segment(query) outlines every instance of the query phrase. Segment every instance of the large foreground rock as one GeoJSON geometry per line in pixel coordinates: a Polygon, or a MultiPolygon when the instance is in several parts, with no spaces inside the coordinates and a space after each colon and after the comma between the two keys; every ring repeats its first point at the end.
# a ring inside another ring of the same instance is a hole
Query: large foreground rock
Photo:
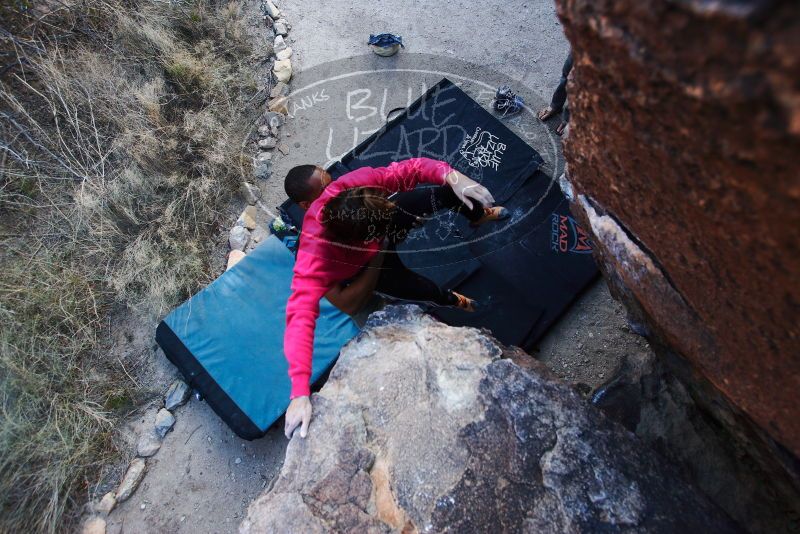
{"type": "Polygon", "coordinates": [[[551,378],[523,354],[517,357],[528,369],[506,358],[497,342],[476,329],[448,327],[422,314],[416,306],[392,307],[372,315],[365,331],[345,348],[324,389],[313,397],[315,416],[307,439],[296,437],[289,444],[283,469],[272,487],[252,504],[239,532],[483,532],[578,532],[617,531],[658,532],[732,531],[735,527],[701,495],[678,479],[670,467],[638,441],[636,437],[583,402],[573,390],[551,378]]]}

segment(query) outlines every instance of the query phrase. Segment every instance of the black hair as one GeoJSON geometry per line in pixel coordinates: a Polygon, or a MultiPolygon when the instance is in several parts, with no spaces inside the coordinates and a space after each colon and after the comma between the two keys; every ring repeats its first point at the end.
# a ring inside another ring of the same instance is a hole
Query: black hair
{"type": "Polygon", "coordinates": [[[394,203],[387,199],[385,192],[378,188],[366,187],[357,187],[341,191],[336,197],[329,200],[322,210],[322,222],[330,238],[337,241],[353,244],[360,244],[382,239],[388,233],[395,208],[394,203]]]}
{"type": "Polygon", "coordinates": [[[310,179],[318,167],[315,165],[307,164],[293,167],[287,174],[284,183],[285,191],[289,198],[295,202],[309,201],[313,191],[310,179]]]}

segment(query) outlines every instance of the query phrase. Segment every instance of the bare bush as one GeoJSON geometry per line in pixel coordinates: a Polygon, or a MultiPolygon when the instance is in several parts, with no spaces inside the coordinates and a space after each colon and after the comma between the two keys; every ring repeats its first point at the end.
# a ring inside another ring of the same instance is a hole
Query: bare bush
{"type": "Polygon", "coordinates": [[[122,371],[104,356],[103,334],[110,307],[120,302],[154,320],[209,280],[210,237],[216,233],[222,210],[239,180],[239,148],[251,110],[246,105],[256,88],[243,62],[249,55],[237,3],[218,5],[208,1],[180,4],[88,0],[72,4],[3,7],[1,57],[14,59],[0,72],[0,234],[2,238],[0,296],[0,503],[0,531],[56,531],[69,529],[78,503],[84,498],[100,464],[114,454],[111,437],[114,424],[137,393],[134,382],[116,379],[122,371]]]}

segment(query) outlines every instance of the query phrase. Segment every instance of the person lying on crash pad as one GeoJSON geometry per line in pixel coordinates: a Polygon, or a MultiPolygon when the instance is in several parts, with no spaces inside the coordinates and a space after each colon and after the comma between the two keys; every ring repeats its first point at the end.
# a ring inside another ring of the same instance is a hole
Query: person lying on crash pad
{"type": "Polygon", "coordinates": [[[446,207],[464,215],[476,226],[508,217],[507,209],[493,205],[494,199],[486,188],[443,162],[426,158],[413,158],[378,168],[364,167],[348,173],[333,182],[329,173],[316,165],[303,165],[291,169],[284,180],[287,196],[306,211],[291,285],[292,293],[287,302],[284,350],[288,363],[291,382],[291,401],[285,416],[285,433],[288,439],[299,424],[301,437],[306,437],[312,414],[312,406],[309,398],[314,329],[319,312],[319,302],[323,296],[347,314],[356,314],[369,300],[375,291],[400,299],[426,302],[474,311],[475,301],[465,296],[439,287],[432,281],[406,268],[393,249],[422,218],[446,207]],[[418,184],[433,184],[440,187],[414,189],[418,184]]]}

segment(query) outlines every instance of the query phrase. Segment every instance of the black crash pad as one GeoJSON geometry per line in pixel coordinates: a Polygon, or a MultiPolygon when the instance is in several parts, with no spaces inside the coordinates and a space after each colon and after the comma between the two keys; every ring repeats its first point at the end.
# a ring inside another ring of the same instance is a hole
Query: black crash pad
{"type": "MultiPolygon", "coordinates": [[[[364,166],[377,167],[412,157],[428,157],[442,160],[486,186],[498,202],[513,213],[509,220],[472,229],[464,218],[445,211],[439,213],[397,248],[407,266],[445,286],[477,299],[483,304],[477,313],[435,307],[430,311],[448,324],[488,328],[501,342],[530,349],[577,296],[598,274],[591,253],[591,242],[569,214],[568,203],[556,182],[539,170],[543,160],[536,151],[448,79],[443,79],[381,129],[328,168],[334,178],[364,166]]],[[[302,227],[301,211],[290,200],[280,207],[282,215],[298,228],[302,227]]]]}

